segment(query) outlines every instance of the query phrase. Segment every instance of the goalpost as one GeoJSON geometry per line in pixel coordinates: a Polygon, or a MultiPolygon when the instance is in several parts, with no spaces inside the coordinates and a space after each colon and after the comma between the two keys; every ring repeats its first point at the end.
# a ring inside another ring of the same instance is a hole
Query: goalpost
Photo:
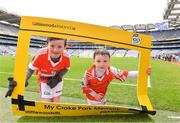
{"type": "Polygon", "coordinates": [[[156,112],[153,108],[150,101],[147,93],[148,91],[147,85],[148,77],[146,73],[146,68],[150,67],[150,61],[151,43],[152,37],[146,35],[115,29],[105,27],[101,26],[64,20],[54,19],[35,17],[23,16],[21,18],[21,22],[18,37],[14,75],[14,80],[17,82],[17,86],[15,87],[11,97],[12,101],[12,110],[15,115],[28,116],[71,116],[94,115],[98,115],[121,114],[142,113],[146,113],[154,115],[156,112]],[[92,106],[84,104],[70,104],[52,103],[35,101],[25,100],[24,97],[25,83],[26,73],[28,61],[28,50],[30,43],[30,39],[32,35],[44,36],[51,37],[55,37],[71,39],[80,41],[84,41],[112,46],[137,50],[140,52],[138,70],[137,97],[139,102],[140,108],[136,109],[134,108],[115,106],[92,106]]]}

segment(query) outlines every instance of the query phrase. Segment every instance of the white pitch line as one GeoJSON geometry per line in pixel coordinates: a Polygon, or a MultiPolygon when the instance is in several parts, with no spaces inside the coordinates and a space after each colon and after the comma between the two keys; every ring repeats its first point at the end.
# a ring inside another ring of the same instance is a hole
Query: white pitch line
{"type": "Polygon", "coordinates": [[[6,72],[0,72],[0,73],[7,74],[12,74],[14,73],[6,72]]]}
{"type": "Polygon", "coordinates": [[[111,84],[121,85],[134,86],[138,86],[135,84],[129,84],[123,83],[119,82],[121,83],[113,83],[111,84]]]}
{"type": "Polygon", "coordinates": [[[180,119],[180,116],[168,116],[168,118],[179,119],[180,119]]]}
{"type": "MultiPolygon", "coordinates": [[[[116,83],[118,82],[114,83],[116,82],[111,83],[117,85],[121,85],[134,86],[138,86],[136,84],[132,84],[122,83],[116,83]]],[[[63,78],[66,80],[81,81],[83,81],[81,79],[77,79],[69,78],[63,78]]],[[[0,72],[0,73],[5,74],[11,74],[12,75],[14,73],[4,72],[0,72]]],[[[34,74],[33,76],[35,76],[34,74]]]]}
{"type": "MultiPolygon", "coordinates": [[[[118,82],[114,83],[116,82],[113,83],[111,84],[122,85],[134,86],[138,86],[136,84],[132,84],[120,83],[116,83],[118,82]]],[[[83,81],[81,79],[77,79],[69,78],[65,78],[65,80],[69,80],[78,81],[83,81]]]]}
{"type": "MultiPolygon", "coordinates": [[[[4,74],[13,75],[15,73],[5,72],[0,72],[0,73],[4,74]]],[[[36,75],[31,75],[34,76],[36,75]]]]}

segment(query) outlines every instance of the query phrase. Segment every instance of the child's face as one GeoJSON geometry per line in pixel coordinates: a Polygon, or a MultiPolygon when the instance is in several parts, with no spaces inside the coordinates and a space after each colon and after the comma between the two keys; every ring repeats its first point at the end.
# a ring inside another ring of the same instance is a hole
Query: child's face
{"type": "Polygon", "coordinates": [[[105,71],[108,67],[110,63],[110,60],[108,55],[96,55],[94,60],[94,64],[98,70],[103,71],[105,71]]]}
{"type": "Polygon", "coordinates": [[[64,45],[64,40],[52,40],[54,41],[49,41],[48,44],[49,53],[51,58],[57,58],[63,53],[66,48],[64,45]]]}

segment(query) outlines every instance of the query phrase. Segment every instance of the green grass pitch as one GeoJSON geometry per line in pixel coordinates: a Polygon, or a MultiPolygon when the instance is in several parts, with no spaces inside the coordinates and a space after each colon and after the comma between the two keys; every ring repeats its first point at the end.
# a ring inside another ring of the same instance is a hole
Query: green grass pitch
{"type": "MultiPolygon", "coordinates": [[[[180,116],[180,90],[179,92],[180,86],[180,66],[159,60],[155,60],[151,59],[151,64],[153,71],[151,77],[151,86],[148,90],[148,94],[150,99],[153,106],[161,115],[157,113],[154,119],[150,117],[145,115],[140,115],[136,116],[122,115],[120,120],[118,117],[120,116],[104,116],[106,117],[100,116],[89,116],[88,118],[84,117],[76,122],[83,121],[91,122],[92,121],[114,121],[113,118],[117,121],[124,121],[128,122],[135,121],[148,121],[148,122],[166,120],[163,118],[164,114],[167,117],[166,121],[180,121],[180,119],[172,119],[168,118],[165,114],[171,111],[168,115],[176,115],[180,116]],[[108,119],[108,117],[113,119],[112,120],[108,119]]],[[[64,102],[69,102],[69,98],[73,103],[86,103],[85,98],[82,92],[81,87],[81,80],[85,72],[88,68],[92,66],[92,59],[90,58],[71,57],[71,68],[69,72],[65,75],[64,86],[63,94],[64,102]]],[[[136,86],[136,79],[132,79],[128,78],[126,82],[122,83],[117,81],[113,81],[110,85],[108,89],[108,103],[115,105],[138,106],[137,96],[136,91],[137,91],[136,86]]],[[[5,91],[8,84],[7,78],[10,76],[13,76],[15,57],[9,56],[0,56],[0,84],[1,90],[5,91]]],[[[111,65],[119,68],[125,70],[137,70],[138,66],[138,58],[123,58],[111,57],[111,65]]],[[[25,96],[30,96],[26,93],[36,93],[37,97],[35,100],[39,100],[38,88],[37,83],[37,79],[34,75],[29,81],[29,86],[24,90],[26,91],[25,96]]],[[[31,121],[37,122],[38,118],[26,117],[20,117],[17,121],[25,122],[26,121],[31,121]]],[[[67,121],[73,121],[74,117],[68,118],[64,117],[62,118],[55,118],[50,122],[67,121]]],[[[49,123],[51,118],[39,118],[39,120],[44,120],[49,123]]],[[[8,99],[2,99],[5,101],[0,104],[3,105],[8,105],[4,104],[8,99]]],[[[9,113],[11,109],[6,109],[8,113],[9,113]]],[[[7,118],[6,121],[12,121],[7,118]]],[[[2,118],[3,114],[0,114],[2,118]]],[[[10,100],[8,104],[10,105],[10,100]]]]}

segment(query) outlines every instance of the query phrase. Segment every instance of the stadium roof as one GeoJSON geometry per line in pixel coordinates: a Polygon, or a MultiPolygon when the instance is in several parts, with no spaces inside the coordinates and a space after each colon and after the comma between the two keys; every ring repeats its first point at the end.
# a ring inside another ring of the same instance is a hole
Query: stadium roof
{"type": "Polygon", "coordinates": [[[4,11],[0,10],[0,22],[3,23],[7,23],[8,22],[9,24],[13,24],[16,25],[14,24],[19,25],[20,23],[20,16],[8,13],[4,11]]]}
{"type": "MultiPolygon", "coordinates": [[[[168,21],[170,26],[174,28],[180,27],[180,0],[168,0],[167,7],[162,9],[165,9],[165,13],[161,15],[165,22],[166,20],[168,21]]],[[[130,25],[132,24],[122,25],[114,25],[112,24],[114,23],[110,24],[114,26],[110,26],[113,28],[117,28],[125,30],[134,31],[145,31],[158,30],[157,25],[157,23],[153,23],[152,21],[152,23],[142,24],[138,24],[130,25]]],[[[9,13],[2,10],[0,10],[0,22],[9,23],[17,26],[18,25],[20,24],[20,16],[22,15],[13,14],[11,14],[15,12],[9,13]]],[[[146,19],[146,17],[144,16],[140,19],[142,20],[146,19]],[[142,19],[143,17],[144,19],[142,19]]],[[[151,16],[150,13],[144,13],[146,14],[150,16],[151,16]]],[[[160,27],[161,26],[164,24],[159,23],[160,27]]],[[[154,15],[153,10],[154,8],[152,7],[152,12],[154,15]]],[[[40,10],[34,10],[38,12],[40,10]]],[[[131,10],[131,9],[132,8],[128,9],[131,10]]],[[[120,12],[119,15],[121,15],[120,12]]],[[[161,0],[164,1],[166,0],[161,0]]],[[[34,15],[29,15],[32,16],[34,15]]],[[[137,18],[132,18],[135,19],[137,18]]],[[[159,7],[161,7],[160,5],[159,7]]],[[[135,14],[137,14],[136,12],[135,14]]],[[[138,3],[137,4],[138,6],[138,3]]],[[[13,6],[14,8],[14,5],[13,6]]],[[[65,12],[66,14],[66,11],[65,12]]]]}
{"type": "Polygon", "coordinates": [[[168,1],[167,7],[164,14],[163,18],[169,21],[170,26],[176,27],[180,27],[180,0],[169,0],[169,3],[168,1]]]}

